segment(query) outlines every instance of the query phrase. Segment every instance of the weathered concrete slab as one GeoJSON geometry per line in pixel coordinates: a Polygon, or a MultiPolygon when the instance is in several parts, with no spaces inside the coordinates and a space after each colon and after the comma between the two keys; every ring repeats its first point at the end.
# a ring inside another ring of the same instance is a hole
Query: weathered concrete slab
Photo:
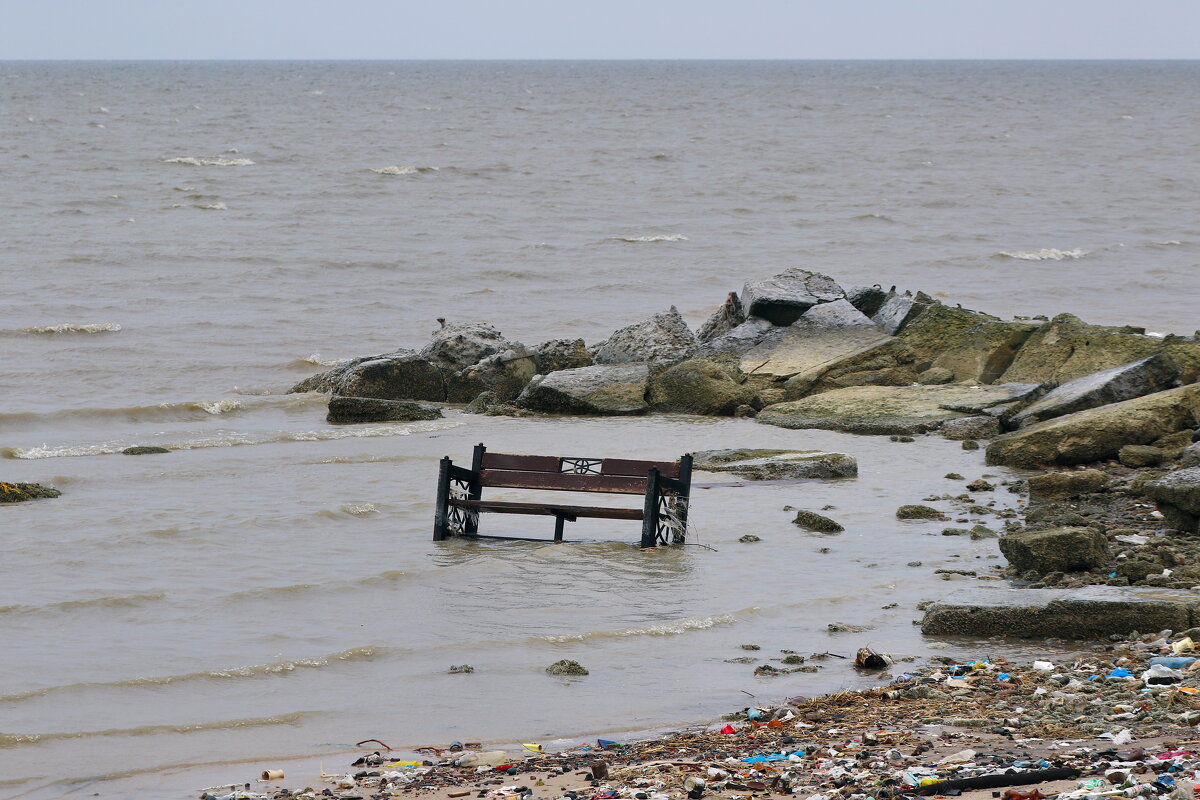
{"type": "Polygon", "coordinates": [[[821,451],[805,451],[766,449],[726,449],[694,452],[694,469],[713,472],[729,472],[753,480],[800,479],[809,478],[832,479],[858,476],[857,460],[851,455],[821,451]]]}
{"type": "Polygon", "coordinates": [[[829,367],[845,359],[876,347],[893,339],[871,324],[831,328],[800,326],[790,326],[779,340],[760,344],[743,356],[739,364],[741,371],[746,374],[781,379],[829,367]]]}
{"type": "Polygon", "coordinates": [[[516,406],[549,413],[596,415],[628,415],[645,413],[649,408],[645,398],[649,377],[649,367],[645,364],[625,364],[621,365],[599,365],[555,372],[545,376],[535,376],[516,401],[516,406]]]}
{"type": "Polygon", "coordinates": [[[845,292],[833,278],[819,273],[793,268],[767,279],[748,282],[743,288],[741,295],[741,304],[748,316],[765,319],[776,325],[785,326],[791,324],[812,306],[844,298],[845,292]]]}
{"type": "Polygon", "coordinates": [[[914,434],[937,430],[945,421],[971,415],[948,407],[974,408],[1011,401],[1017,393],[1025,391],[1025,385],[970,386],[957,384],[930,386],[859,386],[834,390],[795,401],[776,404],[763,409],[756,419],[762,423],[801,429],[815,428],[866,434],[914,434]]]}
{"type": "Polygon", "coordinates": [[[968,636],[1010,636],[1023,638],[1052,637],[1075,639],[1101,638],[1113,634],[1127,634],[1132,631],[1184,630],[1200,622],[1200,595],[1185,591],[1099,586],[1087,586],[1077,589],[1048,589],[982,588],[957,591],[952,599],[934,604],[928,608],[922,621],[922,632],[927,635],[968,636]]]}
{"type": "Polygon", "coordinates": [[[1014,427],[1028,425],[1080,411],[1153,393],[1171,388],[1173,377],[1173,371],[1165,358],[1158,354],[1070,381],[1051,391],[1047,395],[1012,417],[1008,424],[1014,427]]]}

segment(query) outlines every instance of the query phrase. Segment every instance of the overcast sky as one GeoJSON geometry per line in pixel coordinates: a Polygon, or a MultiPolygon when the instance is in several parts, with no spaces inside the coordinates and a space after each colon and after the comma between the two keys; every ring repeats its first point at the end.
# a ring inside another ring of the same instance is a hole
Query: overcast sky
{"type": "Polygon", "coordinates": [[[0,0],[0,59],[756,59],[1062,58],[1105,59],[1200,58],[1200,0],[192,0],[0,0]]]}

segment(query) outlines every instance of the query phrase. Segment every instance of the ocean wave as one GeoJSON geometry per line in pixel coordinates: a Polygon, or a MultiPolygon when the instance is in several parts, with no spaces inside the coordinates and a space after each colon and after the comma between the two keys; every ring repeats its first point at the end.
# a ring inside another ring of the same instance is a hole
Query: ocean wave
{"type": "Polygon", "coordinates": [[[383,175],[415,175],[423,172],[438,171],[439,167],[425,166],[403,165],[394,165],[378,168],[370,168],[372,172],[383,175]]]}
{"type": "Polygon", "coordinates": [[[304,395],[273,396],[271,401],[256,401],[245,399],[226,398],[212,401],[195,401],[167,402],[151,405],[122,407],[67,409],[43,413],[31,412],[0,413],[0,423],[68,421],[74,419],[103,418],[122,418],[134,421],[155,421],[167,419],[193,420],[222,415],[252,407],[263,407],[268,406],[289,407],[323,402],[323,398],[314,399],[304,395]],[[298,403],[294,398],[301,398],[305,398],[298,403]]]}
{"type": "Polygon", "coordinates": [[[1183,245],[1180,240],[1163,240],[1159,241],[1151,241],[1147,243],[1148,246],[1153,247],[1166,247],[1183,245]]]}
{"type": "Polygon", "coordinates": [[[195,208],[203,210],[227,210],[226,204],[222,202],[216,202],[208,204],[200,204],[194,205],[195,208]]]}
{"type": "Polygon", "coordinates": [[[373,660],[386,651],[382,648],[366,646],[346,650],[313,659],[299,659],[172,675],[143,677],[101,682],[84,682],[51,686],[16,694],[0,696],[0,703],[18,702],[60,693],[101,689],[139,687],[157,687],[202,681],[254,678],[287,675],[298,670],[322,668],[342,663],[373,660]]]}
{"type": "Polygon", "coordinates": [[[383,572],[361,578],[313,583],[303,583],[262,587],[235,592],[220,598],[222,602],[239,602],[247,600],[263,600],[292,597],[313,592],[329,593],[330,591],[395,582],[410,574],[400,570],[388,570],[383,572]]]}
{"type": "MultiPolygon", "coordinates": [[[[154,443],[169,450],[184,450],[259,445],[286,442],[329,441],[351,438],[380,438],[451,429],[464,425],[460,420],[436,422],[400,423],[349,428],[335,428],[307,431],[283,431],[265,435],[235,434],[213,437],[203,437],[172,442],[163,441],[154,443]]],[[[47,458],[92,456],[117,454],[139,442],[121,442],[100,444],[47,446],[24,448],[0,448],[0,455],[5,458],[34,460],[47,458]]]]}
{"type": "Polygon", "coordinates": [[[257,717],[201,723],[177,725],[151,725],[120,729],[23,734],[17,733],[0,733],[0,749],[9,748],[52,741],[92,738],[142,736],[169,733],[183,734],[206,731],[220,731],[251,727],[297,724],[307,717],[320,712],[295,712],[271,717],[257,717]]]}
{"type": "Polygon", "coordinates": [[[165,593],[158,592],[120,596],[108,596],[86,599],[64,601],[42,605],[16,605],[0,606],[0,615],[24,615],[42,613],[67,612],[96,608],[129,608],[165,599],[165,593]]]}
{"type": "Polygon", "coordinates": [[[721,614],[712,616],[697,618],[688,618],[659,624],[607,631],[598,631],[570,634],[531,637],[536,641],[555,643],[563,643],[595,639],[624,638],[638,636],[666,636],[677,635],[696,630],[704,630],[719,626],[736,624],[737,618],[732,614],[721,614]]]}
{"type": "Polygon", "coordinates": [[[687,237],[681,234],[672,234],[668,235],[650,235],[634,237],[623,237],[617,236],[613,237],[609,237],[608,241],[617,241],[629,243],[673,242],[688,241],[687,237]]]}
{"type": "Polygon", "coordinates": [[[865,213],[853,217],[854,220],[875,221],[894,222],[893,218],[885,214],[875,213],[865,213]]]}
{"type": "Polygon", "coordinates": [[[179,157],[164,159],[161,163],[178,164],[182,164],[194,166],[248,166],[257,163],[247,158],[242,158],[228,159],[215,156],[211,157],[179,157]]]}
{"type": "Polygon", "coordinates": [[[362,516],[378,512],[375,504],[371,503],[360,503],[358,504],[346,504],[341,507],[341,511],[352,516],[362,516]]]}
{"type": "Polygon", "coordinates": [[[35,334],[92,334],[118,332],[122,330],[121,324],[113,323],[60,323],[60,324],[41,326],[33,326],[17,330],[16,333],[35,334]]]}
{"type": "Polygon", "coordinates": [[[1005,257],[1019,260],[1032,261],[1077,259],[1085,256],[1090,252],[1082,249],[1061,250],[1054,248],[1045,248],[1037,251],[1001,251],[995,254],[998,257],[1005,257]]]}
{"type": "Polygon", "coordinates": [[[313,366],[332,367],[347,363],[348,359],[330,359],[324,358],[317,352],[313,352],[307,356],[293,360],[286,366],[305,367],[313,366]]]}

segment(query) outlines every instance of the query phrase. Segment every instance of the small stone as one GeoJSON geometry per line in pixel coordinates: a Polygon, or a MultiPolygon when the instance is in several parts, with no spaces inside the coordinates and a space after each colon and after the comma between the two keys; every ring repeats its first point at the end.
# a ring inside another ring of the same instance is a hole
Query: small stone
{"type": "Polygon", "coordinates": [[[450,674],[469,674],[474,672],[473,666],[468,664],[464,664],[460,665],[452,665],[447,672],[450,674]]]}
{"type": "Polygon", "coordinates": [[[121,452],[126,455],[139,455],[165,453],[171,452],[166,448],[155,446],[133,446],[123,449],[121,452]]]}
{"type": "Polygon", "coordinates": [[[944,479],[955,480],[963,480],[964,476],[957,473],[951,472],[944,475],[944,479]]]}
{"type": "Polygon", "coordinates": [[[914,437],[905,435],[893,435],[889,437],[890,441],[894,442],[903,443],[910,443],[915,441],[914,437]]]}
{"type": "Polygon", "coordinates": [[[948,519],[942,512],[929,506],[919,505],[903,505],[896,510],[896,517],[899,519],[915,519],[938,520],[944,521],[948,519]]]}
{"type": "Polygon", "coordinates": [[[738,541],[742,543],[750,543],[757,542],[761,541],[761,538],[755,535],[748,534],[740,537],[738,541]]]}
{"type": "Polygon", "coordinates": [[[822,533],[839,533],[844,531],[844,527],[835,521],[815,512],[800,509],[792,523],[807,530],[822,533]]]}
{"type": "Polygon", "coordinates": [[[588,670],[574,660],[564,659],[553,664],[546,668],[547,673],[553,675],[558,675],[577,676],[589,674],[588,670]]]}
{"type": "Polygon", "coordinates": [[[975,492],[984,491],[993,491],[996,487],[981,478],[967,484],[966,488],[969,491],[975,492]]]}
{"type": "Polygon", "coordinates": [[[748,664],[753,663],[759,659],[748,656],[744,656],[742,657],[737,657],[726,659],[725,658],[724,663],[733,663],[748,664]]]}
{"type": "Polygon", "coordinates": [[[960,536],[969,534],[968,530],[964,528],[946,528],[941,531],[941,536],[960,536]]]}
{"type": "Polygon", "coordinates": [[[761,646],[754,644],[740,644],[741,649],[748,651],[756,651],[761,650],[761,646]]]}
{"type": "Polygon", "coordinates": [[[973,450],[978,450],[980,447],[978,441],[971,439],[967,439],[962,441],[962,449],[970,451],[973,450]]]}
{"type": "Polygon", "coordinates": [[[766,664],[762,664],[755,668],[754,674],[758,676],[775,676],[782,673],[782,671],[772,665],[766,664]]]}
{"type": "Polygon", "coordinates": [[[860,626],[835,622],[827,625],[828,632],[833,633],[861,633],[871,629],[866,626],[860,626]]]}
{"type": "Polygon", "coordinates": [[[797,665],[805,663],[805,657],[795,654],[791,654],[784,657],[781,662],[786,665],[797,665]]]}
{"type": "Polygon", "coordinates": [[[1118,458],[1122,465],[1132,468],[1154,466],[1164,461],[1164,452],[1159,448],[1147,445],[1125,445],[1119,449],[1118,458]]]}
{"type": "Polygon", "coordinates": [[[923,562],[921,561],[909,561],[906,566],[911,567],[918,567],[922,566],[923,562]]]}

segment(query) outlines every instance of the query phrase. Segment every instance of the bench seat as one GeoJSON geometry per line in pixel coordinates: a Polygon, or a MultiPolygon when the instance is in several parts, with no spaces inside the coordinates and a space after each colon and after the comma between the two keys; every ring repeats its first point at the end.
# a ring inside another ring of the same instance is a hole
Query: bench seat
{"type": "Polygon", "coordinates": [[[477,509],[481,511],[489,511],[516,514],[545,515],[563,515],[568,518],[576,517],[633,520],[642,520],[644,516],[644,509],[612,508],[528,502],[452,499],[448,502],[454,506],[477,509]]]}

